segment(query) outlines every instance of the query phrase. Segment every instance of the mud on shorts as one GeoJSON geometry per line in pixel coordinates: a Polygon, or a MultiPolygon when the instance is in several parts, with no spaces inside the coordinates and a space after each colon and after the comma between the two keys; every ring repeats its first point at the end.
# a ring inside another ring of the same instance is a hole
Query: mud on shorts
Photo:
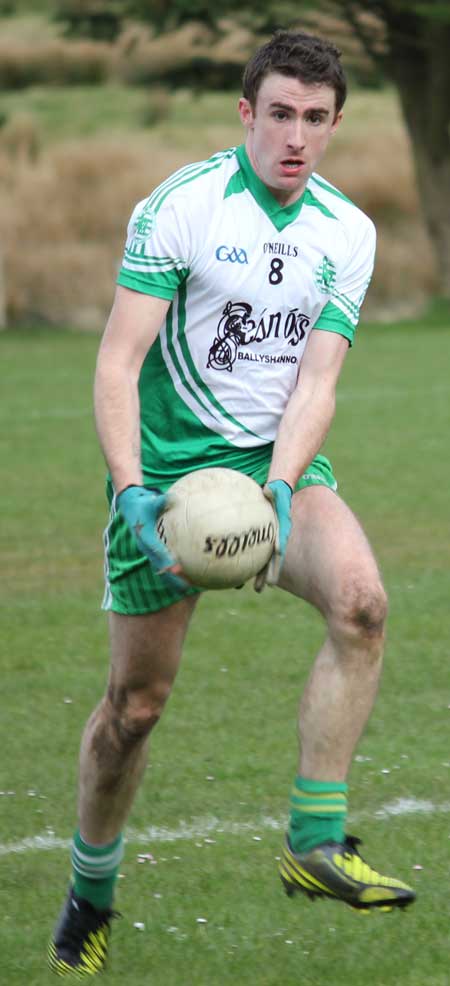
{"type": "MultiPolygon", "coordinates": [[[[111,481],[107,480],[107,496],[110,507],[109,523],[104,533],[105,565],[105,590],[102,608],[126,615],[140,615],[160,610],[187,596],[197,595],[203,590],[190,586],[180,590],[168,585],[162,576],[157,575],[153,570],[147,558],[140,553],[134,538],[116,504],[116,498],[111,481]]],[[[296,492],[308,486],[323,485],[336,492],[337,486],[329,460],[324,456],[318,455],[296,485],[296,492]]],[[[257,467],[250,475],[261,485],[265,483],[270,463],[270,458],[266,463],[257,467]]]]}

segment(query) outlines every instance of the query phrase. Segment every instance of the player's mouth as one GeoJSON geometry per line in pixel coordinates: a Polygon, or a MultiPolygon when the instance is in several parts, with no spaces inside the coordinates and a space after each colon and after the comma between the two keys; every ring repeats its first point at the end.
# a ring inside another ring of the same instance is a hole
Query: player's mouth
{"type": "Polygon", "coordinates": [[[280,162],[281,172],[285,175],[295,176],[299,174],[304,170],[305,166],[305,162],[301,159],[292,157],[293,158],[286,158],[280,162]]]}

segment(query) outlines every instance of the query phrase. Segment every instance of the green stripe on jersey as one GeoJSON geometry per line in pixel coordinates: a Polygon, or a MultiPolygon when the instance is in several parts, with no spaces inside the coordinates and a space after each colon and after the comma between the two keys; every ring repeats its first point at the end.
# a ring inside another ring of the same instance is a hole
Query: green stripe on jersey
{"type": "Polygon", "coordinates": [[[304,193],[303,201],[304,205],[317,208],[324,215],[329,218],[336,220],[338,218],[307,188],[304,193]]]}
{"type": "Polygon", "coordinates": [[[357,323],[359,316],[359,306],[354,303],[349,297],[340,292],[334,287],[332,287],[329,293],[347,309],[349,313],[351,318],[357,323]]]}
{"type": "Polygon", "coordinates": [[[167,272],[149,275],[141,272],[132,272],[122,267],[117,278],[117,284],[142,293],[162,298],[171,301],[179,287],[179,279],[174,272],[167,272]]]}
{"type": "MultiPolygon", "coordinates": [[[[179,378],[195,402],[199,404],[202,409],[208,414],[212,413],[206,402],[203,402],[187,377],[179,360],[177,351],[174,344],[173,319],[173,305],[166,316],[166,330],[168,349],[175,369],[179,378]]],[[[213,415],[217,421],[219,416],[213,415]]],[[[184,310],[184,323],[185,321],[185,308],[184,310]]]]}
{"type": "Polygon", "coordinates": [[[165,268],[169,270],[174,269],[183,271],[187,271],[187,266],[186,261],[181,258],[162,257],[158,257],[151,255],[147,255],[142,251],[142,247],[138,250],[134,250],[126,247],[124,253],[125,259],[138,267],[154,268],[157,270],[165,268]]]}
{"type": "MultiPolygon", "coordinates": [[[[254,170],[247,153],[245,145],[240,145],[236,150],[242,176],[246,186],[257,203],[274,225],[278,232],[282,231],[299,216],[305,196],[300,196],[297,200],[286,206],[282,206],[254,170]]],[[[236,180],[233,191],[238,192],[242,190],[236,180]]],[[[229,195],[230,182],[227,189],[229,195]]]]}
{"type": "Polygon", "coordinates": [[[234,194],[239,194],[245,191],[247,188],[243,173],[240,169],[232,175],[228,183],[225,191],[224,198],[225,199],[234,194]]]}
{"type": "Polygon", "coordinates": [[[355,326],[345,314],[335,305],[331,302],[328,302],[323,309],[317,321],[314,325],[315,329],[337,332],[347,338],[352,345],[355,333],[355,326]]]}
{"type": "MultiPolygon", "coordinates": [[[[178,320],[174,320],[171,325],[178,340],[183,354],[187,370],[191,378],[189,385],[190,392],[194,394],[195,398],[201,406],[206,407],[198,395],[197,389],[193,392],[192,385],[200,390],[202,398],[210,405],[207,409],[216,419],[222,417],[232,423],[240,430],[257,438],[261,443],[266,440],[248,428],[226,410],[207,385],[200,375],[192,357],[186,337],[186,301],[187,291],[186,282],[179,287],[178,306],[178,320]]],[[[172,359],[176,356],[172,337],[168,329],[167,335],[169,349],[172,359]]],[[[186,376],[180,369],[179,361],[177,368],[184,383],[188,384],[186,376]]]]}
{"type": "Polygon", "coordinates": [[[217,153],[207,160],[180,169],[161,184],[158,187],[149,197],[142,214],[143,215],[148,212],[158,212],[166,198],[173,191],[219,168],[228,160],[235,155],[236,149],[233,147],[225,151],[217,153]]]}
{"type": "MultiPolygon", "coordinates": [[[[206,415],[201,416],[201,406],[207,406],[200,393],[196,398],[199,408],[198,416],[179,394],[166,365],[166,358],[162,351],[161,338],[157,337],[144,362],[139,383],[141,394],[152,394],[152,401],[142,403],[142,455],[145,484],[166,489],[181,475],[200,465],[218,466],[253,471],[258,467],[258,463],[265,464],[271,453],[273,442],[246,449],[235,446],[221,434],[202,422],[206,415]],[[173,442],[173,435],[177,435],[177,444],[173,442]]],[[[219,415],[208,406],[209,417],[214,414],[216,421],[219,415]]],[[[175,358],[179,361],[175,351],[175,358]]]]}
{"type": "Polygon", "coordinates": [[[310,181],[312,181],[331,194],[332,194],[351,205],[355,208],[358,208],[354,202],[336,188],[327,182],[323,178],[319,179],[315,173],[310,177],[310,181]]]}

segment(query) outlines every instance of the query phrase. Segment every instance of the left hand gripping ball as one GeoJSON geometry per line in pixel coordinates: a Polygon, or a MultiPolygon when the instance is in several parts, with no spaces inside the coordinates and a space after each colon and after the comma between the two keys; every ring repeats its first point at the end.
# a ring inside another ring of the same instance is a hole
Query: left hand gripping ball
{"type": "Polygon", "coordinates": [[[239,586],[257,574],[268,563],[277,542],[278,524],[273,506],[253,479],[237,471],[219,467],[196,470],[182,477],[169,490],[167,507],[158,521],[158,533],[172,555],[181,566],[184,574],[193,585],[208,589],[219,589],[239,586]]]}

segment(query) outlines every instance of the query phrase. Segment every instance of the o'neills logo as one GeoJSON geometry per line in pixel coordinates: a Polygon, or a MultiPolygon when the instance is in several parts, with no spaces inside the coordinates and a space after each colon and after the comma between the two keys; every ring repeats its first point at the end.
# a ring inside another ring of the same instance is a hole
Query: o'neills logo
{"type": "Polygon", "coordinates": [[[227,557],[233,557],[239,554],[243,554],[256,545],[267,543],[271,544],[275,543],[275,527],[270,521],[269,524],[259,527],[253,527],[248,530],[239,534],[230,534],[221,538],[206,535],[204,543],[203,553],[208,554],[213,554],[216,558],[227,557]]]}
{"type": "Polygon", "coordinates": [[[264,243],[263,248],[264,253],[272,255],[281,256],[293,257],[295,258],[299,256],[299,248],[295,245],[283,242],[277,241],[275,242],[268,242],[264,243]]]}

